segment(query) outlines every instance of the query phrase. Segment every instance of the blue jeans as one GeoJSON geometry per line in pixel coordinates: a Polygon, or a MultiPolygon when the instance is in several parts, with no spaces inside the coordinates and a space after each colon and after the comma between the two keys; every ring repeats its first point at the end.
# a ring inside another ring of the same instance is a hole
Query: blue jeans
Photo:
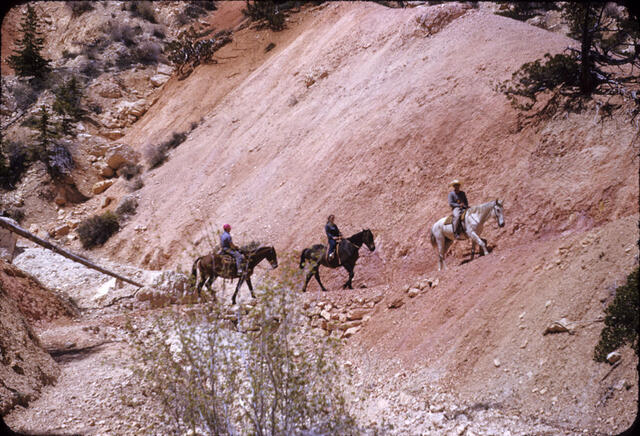
{"type": "Polygon", "coordinates": [[[331,255],[335,250],[337,243],[335,239],[333,238],[328,238],[329,250],[328,254],[331,255]]]}
{"type": "Polygon", "coordinates": [[[238,271],[242,270],[243,255],[238,251],[233,249],[225,248],[224,250],[223,248],[223,253],[229,254],[235,258],[237,270],[238,271]]]}

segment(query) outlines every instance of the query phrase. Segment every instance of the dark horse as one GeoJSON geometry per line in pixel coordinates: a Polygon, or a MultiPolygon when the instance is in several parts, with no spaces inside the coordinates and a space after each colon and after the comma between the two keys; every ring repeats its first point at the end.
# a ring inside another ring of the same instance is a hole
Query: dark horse
{"type": "Polygon", "coordinates": [[[202,287],[206,283],[208,288],[212,293],[215,300],[216,298],[215,292],[212,288],[212,283],[218,276],[228,279],[232,279],[239,278],[235,291],[232,298],[232,304],[236,304],[236,297],[243,282],[246,282],[250,290],[252,298],[255,298],[251,281],[251,276],[256,265],[266,258],[274,270],[278,265],[276,251],[272,246],[262,246],[255,249],[244,252],[245,260],[245,273],[241,276],[238,275],[235,261],[231,256],[218,254],[217,252],[203,256],[197,258],[193,264],[192,271],[192,276],[197,279],[197,270],[200,271],[201,279],[197,286],[198,297],[202,287]]]}
{"type": "Polygon", "coordinates": [[[318,270],[320,265],[331,268],[337,268],[342,266],[349,272],[349,279],[343,284],[343,289],[353,289],[352,285],[352,281],[354,274],[354,268],[359,255],[359,249],[364,243],[370,251],[374,251],[375,247],[373,234],[368,228],[360,232],[355,234],[348,238],[340,240],[336,248],[336,253],[331,261],[327,259],[327,253],[325,245],[319,244],[313,246],[302,251],[300,261],[300,268],[303,269],[305,265],[305,261],[311,261],[312,267],[306,276],[303,292],[305,293],[310,277],[314,275],[322,290],[326,292],[326,290],[321,282],[318,270]]]}

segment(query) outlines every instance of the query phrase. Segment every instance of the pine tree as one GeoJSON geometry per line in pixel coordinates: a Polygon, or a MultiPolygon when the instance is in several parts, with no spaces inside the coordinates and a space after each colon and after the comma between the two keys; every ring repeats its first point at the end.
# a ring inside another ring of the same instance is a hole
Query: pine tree
{"type": "Polygon", "coordinates": [[[42,105],[40,111],[40,118],[38,119],[37,128],[36,142],[33,153],[32,160],[39,160],[46,161],[48,154],[49,145],[54,135],[50,125],[50,116],[46,106],[42,105]]]}
{"type": "Polygon", "coordinates": [[[49,60],[44,58],[40,53],[43,48],[44,39],[38,29],[39,25],[37,16],[35,10],[31,5],[27,5],[27,11],[21,23],[22,38],[17,41],[18,50],[13,50],[15,54],[10,56],[8,60],[9,65],[14,69],[17,75],[23,77],[32,76],[42,79],[50,70],[49,60]]]}
{"type": "Polygon", "coordinates": [[[81,117],[85,112],[81,105],[82,91],[75,76],[72,76],[67,82],[62,85],[55,91],[56,99],[53,105],[53,110],[62,117],[61,129],[64,134],[71,134],[73,129],[72,123],[79,121],[81,117]]]}

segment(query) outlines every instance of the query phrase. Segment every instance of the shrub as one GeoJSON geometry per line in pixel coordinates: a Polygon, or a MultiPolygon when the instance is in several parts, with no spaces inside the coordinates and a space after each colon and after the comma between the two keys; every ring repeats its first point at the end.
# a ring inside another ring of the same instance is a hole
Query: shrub
{"type": "Polygon", "coordinates": [[[44,47],[44,39],[39,29],[39,21],[35,9],[28,3],[26,13],[21,21],[20,30],[22,34],[21,38],[16,41],[17,48],[12,55],[8,57],[7,62],[15,71],[18,76],[23,77],[27,77],[31,76],[42,79],[51,69],[49,60],[41,56],[40,52],[44,47]]]}
{"type": "Polygon", "coordinates": [[[265,25],[275,31],[278,31],[284,29],[284,13],[278,9],[278,7],[273,0],[255,1],[246,0],[246,8],[242,10],[243,14],[249,17],[253,21],[263,21],[265,25]]]}
{"type": "Polygon", "coordinates": [[[596,346],[594,352],[594,360],[601,362],[605,361],[608,354],[623,345],[630,344],[635,351],[636,355],[639,355],[638,342],[638,329],[640,324],[639,307],[639,293],[638,289],[639,283],[639,267],[636,267],[634,271],[628,275],[626,283],[616,289],[613,301],[609,304],[605,310],[605,326],[601,333],[599,342],[596,346]]]}
{"type": "Polygon", "coordinates": [[[19,225],[23,219],[24,219],[25,215],[24,209],[20,208],[10,207],[12,208],[5,209],[2,213],[1,215],[15,220],[19,225]]]}
{"type": "Polygon", "coordinates": [[[150,328],[141,329],[132,323],[128,324],[129,340],[135,351],[137,384],[165,409],[165,413],[152,417],[158,420],[147,429],[148,433],[183,434],[195,428],[198,434],[253,434],[278,435],[301,434],[361,434],[347,408],[342,389],[349,384],[338,364],[336,343],[328,337],[304,334],[300,329],[306,319],[288,284],[270,284],[259,289],[253,307],[226,312],[222,305],[210,304],[184,312],[168,310],[154,320],[150,328]]]}
{"type": "Polygon", "coordinates": [[[162,49],[161,45],[155,42],[151,41],[146,41],[137,45],[133,52],[132,56],[133,60],[144,65],[148,65],[157,64],[162,54],[162,49]]]}
{"type": "Polygon", "coordinates": [[[134,178],[131,182],[127,184],[128,189],[132,192],[140,189],[144,186],[144,182],[140,176],[134,178]]]}
{"type": "Polygon", "coordinates": [[[10,190],[15,189],[16,185],[20,180],[24,172],[28,169],[29,163],[29,154],[27,149],[21,145],[10,141],[8,144],[2,144],[0,150],[0,186],[5,189],[10,190]]]}
{"type": "Polygon", "coordinates": [[[18,81],[14,86],[9,88],[9,92],[12,94],[15,99],[17,108],[24,111],[25,110],[36,102],[38,98],[39,94],[39,90],[28,83],[22,81],[18,81]]]}
{"type": "Polygon", "coordinates": [[[166,147],[163,146],[163,144],[158,145],[148,144],[144,150],[144,155],[150,170],[159,166],[166,161],[168,156],[166,147]]]}
{"type": "Polygon", "coordinates": [[[152,23],[158,23],[155,16],[154,7],[151,1],[131,1],[129,5],[129,9],[132,15],[143,19],[152,23]]]}
{"type": "Polygon", "coordinates": [[[77,17],[83,14],[83,13],[91,11],[95,9],[91,1],[70,1],[65,4],[71,9],[73,17],[77,17]]]}
{"type": "Polygon", "coordinates": [[[117,171],[118,175],[123,177],[127,180],[131,180],[134,177],[141,173],[142,169],[140,165],[131,163],[126,163],[120,167],[117,171]]]}
{"type": "Polygon", "coordinates": [[[544,91],[552,90],[558,87],[568,88],[578,86],[579,82],[579,67],[576,54],[559,54],[552,56],[547,53],[544,57],[544,63],[539,60],[523,64],[512,76],[511,80],[504,82],[499,88],[511,102],[514,107],[525,110],[531,109],[536,102],[538,94],[544,91]]]}
{"type": "Polygon", "coordinates": [[[134,215],[138,206],[138,203],[135,197],[131,196],[125,196],[120,202],[116,208],[115,212],[120,218],[128,216],[126,215],[134,215]]]}
{"type": "Polygon", "coordinates": [[[71,175],[71,171],[75,165],[71,154],[66,144],[59,142],[57,143],[53,143],[49,148],[47,152],[47,158],[46,160],[47,170],[53,180],[59,180],[71,175]]]}
{"type": "Polygon", "coordinates": [[[152,33],[153,36],[161,40],[163,40],[167,37],[166,36],[165,30],[159,27],[155,27],[152,33]]]}
{"type": "Polygon", "coordinates": [[[103,244],[120,229],[117,216],[113,213],[109,211],[101,215],[95,215],[82,221],[77,228],[77,233],[84,249],[89,249],[103,244]]]}
{"type": "Polygon", "coordinates": [[[162,145],[168,149],[172,149],[177,147],[185,141],[187,137],[187,133],[185,132],[173,132],[171,138],[164,142],[162,145]]]}
{"type": "Polygon", "coordinates": [[[110,37],[112,41],[117,42],[122,42],[128,47],[135,45],[135,41],[136,33],[135,28],[127,24],[116,21],[110,21],[108,24],[108,32],[110,37]]]}

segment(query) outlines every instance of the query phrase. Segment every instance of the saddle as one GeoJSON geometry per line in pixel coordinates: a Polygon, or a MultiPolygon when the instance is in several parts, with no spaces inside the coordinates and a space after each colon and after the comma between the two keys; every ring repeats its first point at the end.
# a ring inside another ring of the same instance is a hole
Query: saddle
{"type": "MultiPolygon", "coordinates": [[[[464,223],[467,212],[470,209],[465,209],[461,215],[460,218],[460,222],[463,229],[464,229],[464,223]]],[[[451,225],[453,221],[453,216],[451,213],[450,215],[446,217],[444,224],[447,225],[451,225]]]]}
{"type": "MultiPolygon", "coordinates": [[[[340,257],[339,252],[340,243],[344,238],[340,237],[336,237],[336,247],[335,254],[333,259],[337,259],[338,261],[338,265],[341,265],[340,257]]],[[[324,253],[324,257],[327,264],[330,262],[329,257],[329,247],[327,244],[327,246],[324,253]]]]}

